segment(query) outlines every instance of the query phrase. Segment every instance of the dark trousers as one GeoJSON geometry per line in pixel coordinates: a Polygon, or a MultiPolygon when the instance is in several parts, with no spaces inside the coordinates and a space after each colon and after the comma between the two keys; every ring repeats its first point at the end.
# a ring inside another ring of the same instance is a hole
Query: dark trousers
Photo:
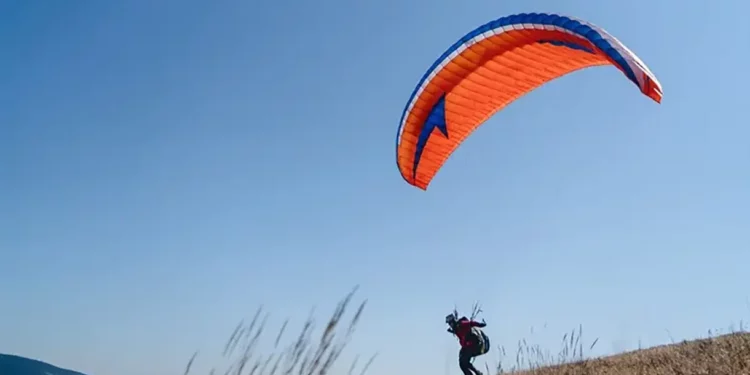
{"type": "Polygon", "coordinates": [[[459,366],[462,371],[464,375],[471,375],[480,374],[480,372],[475,368],[471,362],[472,358],[482,354],[480,345],[475,345],[468,347],[462,347],[459,353],[459,366]]]}

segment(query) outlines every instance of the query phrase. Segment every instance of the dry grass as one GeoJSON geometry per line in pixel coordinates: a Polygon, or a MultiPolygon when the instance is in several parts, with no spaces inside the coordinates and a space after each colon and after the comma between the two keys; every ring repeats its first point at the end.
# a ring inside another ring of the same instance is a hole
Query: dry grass
{"type": "MultiPolygon", "coordinates": [[[[514,364],[508,368],[503,367],[502,361],[497,365],[496,374],[539,375],[678,375],[699,374],[722,375],[750,375],[750,334],[742,329],[728,334],[713,334],[709,331],[709,338],[643,349],[600,358],[585,358],[584,349],[591,350],[597,341],[585,347],[580,340],[582,331],[580,327],[563,337],[563,348],[556,356],[535,346],[528,345],[525,341],[521,341],[515,353],[514,364]]],[[[500,347],[501,359],[506,357],[505,349],[500,347]]]]}
{"type": "MultiPolygon", "coordinates": [[[[597,343],[598,339],[589,345],[583,345],[581,327],[563,336],[562,349],[556,354],[521,340],[510,359],[511,366],[506,366],[508,356],[505,348],[499,348],[501,360],[493,371],[486,369],[486,374],[507,375],[695,375],[750,375],[750,335],[740,323],[739,330],[726,334],[709,332],[709,338],[643,349],[600,358],[587,358],[584,353],[591,350],[597,343]]],[[[355,293],[356,288],[341,300],[333,313],[324,326],[318,340],[313,340],[315,322],[311,314],[304,324],[302,330],[289,345],[279,347],[289,322],[285,321],[275,336],[273,352],[269,354],[259,354],[257,350],[258,342],[266,326],[267,315],[261,319],[262,308],[258,309],[249,324],[240,322],[223,348],[222,356],[229,364],[225,369],[213,368],[209,375],[324,375],[328,374],[351,338],[366,306],[366,301],[361,302],[347,325],[343,319],[355,293]]],[[[376,356],[372,355],[363,366],[357,367],[357,357],[348,368],[347,375],[365,374],[376,356]]],[[[195,353],[188,363],[184,374],[189,375],[199,353],[195,353]]]]}
{"type": "MultiPolygon", "coordinates": [[[[213,375],[325,375],[331,369],[350,340],[365,308],[367,301],[361,301],[347,326],[343,320],[357,287],[341,300],[333,313],[324,326],[317,341],[312,339],[315,323],[312,312],[305,322],[301,331],[290,345],[279,347],[290,320],[284,322],[275,337],[272,354],[260,354],[257,349],[258,343],[266,327],[267,315],[261,319],[262,307],[258,309],[249,324],[239,323],[224,346],[222,356],[229,363],[225,369],[213,368],[208,374],[213,375]]],[[[198,356],[197,351],[188,362],[184,374],[189,375],[198,356]]],[[[359,370],[359,375],[364,375],[375,358],[374,354],[359,370]]],[[[352,375],[357,369],[358,356],[348,369],[348,374],[352,375]]]]}

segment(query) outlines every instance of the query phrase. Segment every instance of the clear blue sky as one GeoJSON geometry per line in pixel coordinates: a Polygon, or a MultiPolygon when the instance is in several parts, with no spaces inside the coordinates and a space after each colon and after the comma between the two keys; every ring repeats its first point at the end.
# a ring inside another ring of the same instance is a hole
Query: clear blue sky
{"type": "Polygon", "coordinates": [[[589,339],[601,338],[594,354],[668,342],[667,329],[676,338],[691,338],[750,316],[746,301],[750,260],[750,128],[747,123],[750,46],[744,38],[748,2],[662,1],[344,1],[55,1],[1,0],[0,9],[0,351],[35,357],[97,375],[177,373],[195,348],[216,353],[236,322],[263,302],[279,321],[285,316],[302,319],[314,303],[327,309],[356,283],[371,303],[349,354],[381,352],[373,373],[445,374],[446,356],[455,375],[457,343],[444,332],[443,319],[455,303],[467,309],[475,298],[482,301],[493,342],[512,347],[524,336],[554,351],[563,333],[581,323],[589,339]],[[394,142],[400,113],[417,80],[446,47],[474,27],[500,16],[523,11],[551,11],[579,17],[603,26],[632,49],[649,65],[665,87],[663,105],[652,103],[614,67],[596,68],[570,75],[524,97],[490,120],[459,149],[425,193],[404,183],[395,167],[394,142]],[[388,337],[403,331],[418,338],[414,347],[394,345],[388,337]]]}

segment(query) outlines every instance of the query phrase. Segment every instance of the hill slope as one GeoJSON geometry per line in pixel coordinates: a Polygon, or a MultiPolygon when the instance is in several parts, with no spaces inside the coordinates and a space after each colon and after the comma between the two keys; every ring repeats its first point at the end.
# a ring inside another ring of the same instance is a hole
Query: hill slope
{"type": "Polygon", "coordinates": [[[513,371],[505,373],[536,375],[680,375],[688,374],[739,375],[750,375],[750,333],[741,332],[694,341],[686,341],[679,343],[639,350],[611,356],[559,365],[540,367],[524,371],[513,371]]]}
{"type": "Polygon", "coordinates": [[[82,373],[70,370],[59,368],[50,364],[40,361],[13,355],[0,354],[0,375],[84,375],[82,373]]]}
{"type": "MultiPolygon", "coordinates": [[[[750,375],[750,333],[735,333],[701,340],[690,341],[634,351],[611,356],[558,365],[546,366],[542,363],[537,363],[533,369],[522,371],[502,371],[497,374],[536,375],[673,375],[698,374],[727,375],[750,375]]],[[[85,375],[79,372],[60,368],[47,363],[18,356],[0,354],[0,375],[85,375]]]]}

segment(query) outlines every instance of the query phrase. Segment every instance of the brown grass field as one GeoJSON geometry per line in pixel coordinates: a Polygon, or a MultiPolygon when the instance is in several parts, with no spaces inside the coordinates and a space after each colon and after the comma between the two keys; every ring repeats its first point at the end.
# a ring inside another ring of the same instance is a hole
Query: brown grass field
{"type": "MultiPolygon", "coordinates": [[[[584,349],[592,350],[597,341],[585,347],[580,341],[582,328],[575,330],[563,336],[563,349],[555,355],[522,341],[512,353],[510,364],[505,360],[507,351],[499,347],[501,360],[494,369],[485,368],[485,374],[502,375],[510,374],[527,375],[750,375],[750,334],[740,325],[739,331],[726,334],[713,335],[709,332],[709,338],[649,348],[598,358],[586,358],[584,349]]],[[[301,332],[296,335],[290,345],[279,346],[289,322],[285,321],[275,336],[273,352],[269,354],[258,354],[257,346],[268,316],[261,318],[262,309],[258,309],[250,324],[241,323],[237,326],[224,347],[222,354],[229,364],[225,367],[211,369],[209,375],[324,375],[329,373],[352,336],[368,301],[360,302],[351,318],[345,320],[344,316],[353,299],[356,287],[338,305],[329,319],[323,326],[319,338],[312,339],[316,321],[311,316],[304,324],[301,332]]],[[[335,374],[364,375],[377,356],[372,354],[364,364],[358,365],[359,357],[343,368],[336,367],[335,374]]],[[[198,356],[196,352],[188,362],[184,374],[189,375],[195,373],[191,369],[198,356]]],[[[460,371],[456,367],[455,374],[459,375],[460,371]]]]}
{"type": "MultiPolygon", "coordinates": [[[[581,331],[579,327],[578,332],[574,331],[563,338],[564,348],[556,357],[546,355],[537,347],[529,347],[522,341],[518,347],[513,365],[506,369],[501,362],[494,371],[498,374],[537,375],[690,375],[694,374],[719,375],[750,375],[750,333],[742,331],[719,335],[703,339],[683,342],[643,349],[597,358],[582,358],[583,346],[578,341],[581,331]]],[[[501,347],[501,354],[505,353],[501,347]]]]}

